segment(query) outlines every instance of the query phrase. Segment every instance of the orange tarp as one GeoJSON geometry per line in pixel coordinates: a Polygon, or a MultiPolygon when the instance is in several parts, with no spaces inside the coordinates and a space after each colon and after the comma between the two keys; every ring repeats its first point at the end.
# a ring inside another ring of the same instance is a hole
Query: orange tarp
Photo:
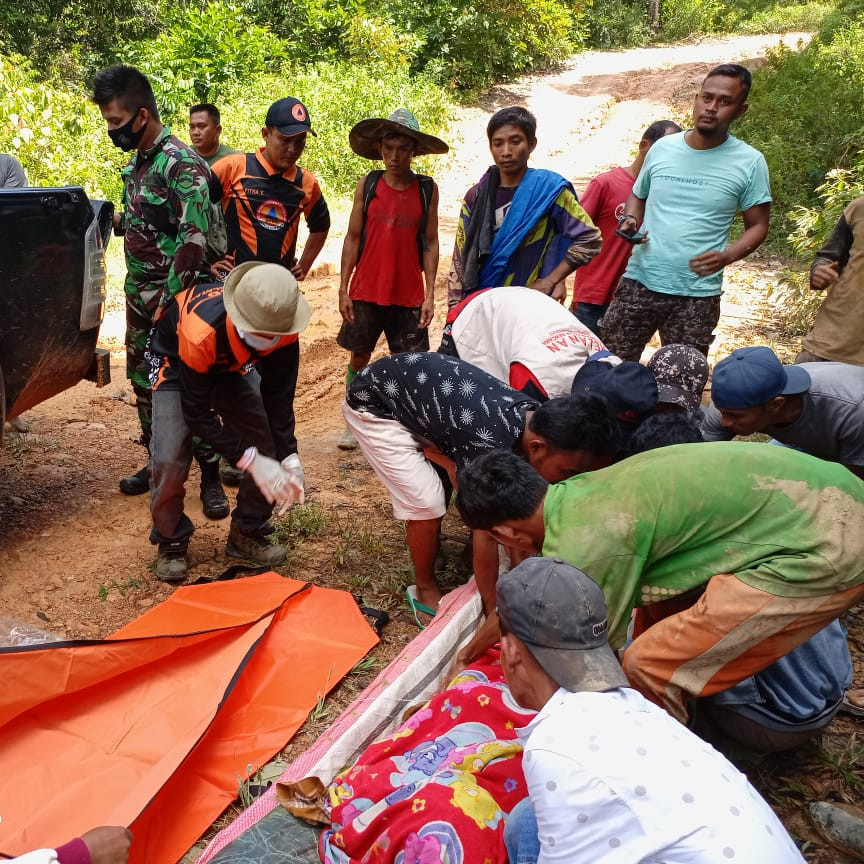
{"type": "Polygon", "coordinates": [[[261,766],[289,740],[321,696],[334,686],[378,640],[351,595],[267,573],[244,579],[180,588],[166,601],[104,641],[0,649],[0,852],[10,855],[57,845],[99,824],[128,825],[135,835],[130,860],[134,864],[174,864],[237,795],[238,781],[261,766]]]}

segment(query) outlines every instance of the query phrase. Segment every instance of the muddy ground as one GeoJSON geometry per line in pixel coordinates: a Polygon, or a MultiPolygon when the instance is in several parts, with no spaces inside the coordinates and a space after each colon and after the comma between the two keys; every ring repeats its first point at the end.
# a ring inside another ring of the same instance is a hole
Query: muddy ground
{"type": "MultiPolygon", "coordinates": [[[[111,253],[112,293],[101,342],[112,351],[112,383],[101,391],[86,382],[25,414],[29,433],[8,435],[0,460],[0,614],[72,639],[104,637],[169,595],[172,589],[154,580],[146,496],[129,498],[118,493],[117,479],[143,465],[144,451],[134,443],[138,423],[124,376],[122,346],[122,257],[116,247],[111,253]]],[[[388,610],[392,617],[370,667],[343,682],[314,724],[308,724],[282,754],[284,759],[299,751],[417,631],[404,601],[404,586],[412,580],[401,526],[392,520],[387,497],[361,455],[336,449],[342,423],[339,408],[344,389],[345,354],[336,346],[338,260],[346,214],[340,211],[329,244],[304,289],[315,313],[304,339],[296,408],[301,452],[308,483],[308,504],[279,522],[279,535],[291,552],[282,573],[363,594],[367,603],[388,610]]],[[[497,87],[454,117],[450,140],[455,154],[440,169],[442,232],[436,321],[431,330],[433,348],[438,342],[445,310],[445,282],[459,197],[489,162],[483,129],[490,113],[505,104],[524,103],[538,115],[540,143],[533,164],[561,171],[581,189],[593,174],[629,160],[643,128],[660,117],[686,118],[698,81],[719,61],[759,58],[774,37],[746,37],[684,46],[580,55],[556,73],[497,87]]],[[[850,860],[826,847],[809,826],[802,806],[812,799],[861,800],[864,789],[864,747],[856,721],[840,717],[821,740],[791,755],[741,763],[805,845],[805,857],[820,864],[850,860]]],[[[712,354],[720,357],[739,344],[767,343],[788,356],[797,350],[764,293],[782,262],[766,257],[729,269],[718,338],[712,354]]],[[[197,528],[191,544],[191,578],[216,575],[232,563],[222,555],[229,523],[206,520],[197,495],[197,468],[188,485],[187,509],[197,528]]],[[[446,521],[441,577],[450,586],[467,577],[463,540],[468,534],[452,513],[446,521]]],[[[864,686],[864,617],[860,612],[849,619],[857,686],[864,686]]]]}

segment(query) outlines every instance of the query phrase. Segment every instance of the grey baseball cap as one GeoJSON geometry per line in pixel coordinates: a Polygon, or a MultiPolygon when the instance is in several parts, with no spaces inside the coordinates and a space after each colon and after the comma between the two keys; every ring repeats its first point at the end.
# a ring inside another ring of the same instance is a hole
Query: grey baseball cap
{"type": "Polygon", "coordinates": [[[498,614],[505,631],[514,634],[523,642],[546,673],[560,686],[570,691],[604,691],[630,685],[608,641],[608,625],[606,605],[602,590],[587,574],[570,564],[558,559],[533,557],[526,560],[499,578],[497,585],[498,614]]]}
{"type": "Polygon", "coordinates": [[[677,344],[669,344],[658,349],[648,362],[646,367],[653,373],[657,383],[659,402],[679,405],[691,413],[695,412],[701,404],[701,398],[709,376],[709,366],[706,358],[699,350],[689,345],[677,344]]]}

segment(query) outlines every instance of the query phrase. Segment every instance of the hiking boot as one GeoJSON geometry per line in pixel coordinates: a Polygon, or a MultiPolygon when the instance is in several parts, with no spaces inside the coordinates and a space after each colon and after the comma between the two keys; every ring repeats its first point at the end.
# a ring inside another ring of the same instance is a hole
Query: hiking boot
{"type": "Polygon", "coordinates": [[[140,495],[149,492],[150,486],[150,473],[149,466],[145,466],[134,474],[122,477],[119,482],[119,489],[123,494],[131,496],[140,495]]]}
{"type": "Polygon", "coordinates": [[[234,525],[232,525],[226,547],[226,555],[262,565],[274,566],[283,563],[287,556],[284,548],[271,542],[262,536],[248,534],[241,531],[234,525]]]}
{"type": "Polygon", "coordinates": [[[199,465],[201,472],[200,496],[205,516],[210,519],[217,520],[226,518],[230,512],[230,506],[219,477],[219,466],[217,462],[203,462],[199,465]]]}
{"type": "Polygon", "coordinates": [[[168,583],[177,583],[186,579],[188,566],[187,555],[187,544],[183,542],[175,542],[171,543],[160,543],[155,568],[155,574],[160,581],[168,583]]]}
{"type": "Polygon", "coordinates": [[[356,450],[358,447],[358,443],[350,428],[346,427],[344,430],[337,443],[338,448],[342,450],[356,450]]]}
{"type": "Polygon", "coordinates": [[[223,459],[220,463],[220,467],[219,471],[222,481],[225,485],[235,487],[239,486],[246,473],[240,469],[234,467],[230,463],[223,459]]]}

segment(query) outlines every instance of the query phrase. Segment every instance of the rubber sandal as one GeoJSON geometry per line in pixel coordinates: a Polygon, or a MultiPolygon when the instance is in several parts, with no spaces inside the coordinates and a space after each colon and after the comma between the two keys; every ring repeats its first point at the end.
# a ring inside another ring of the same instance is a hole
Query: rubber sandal
{"type": "Polygon", "coordinates": [[[417,590],[415,585],[410,585],[406,587],[406,596],[408,604],[417,625],[422,631],[427,625],[422,623],[418,616],[418,612],[434,617],[437,610],[429,607],[421,603],[417,598],[417,590]]]}
{"type": "Polygon", "coordinates": [[[850,715],[860,718],[864,718],[864,689],[860,688],[856,688],[846,692],[839,710],[850,715]]]}
{"type": "Polygon", "coordinates": [[[808,807],[810,820],[820,835],[834,847],[857,860],[864,861],[864,812],[854,806],[841,803],[813,802],[808,807]]]}

